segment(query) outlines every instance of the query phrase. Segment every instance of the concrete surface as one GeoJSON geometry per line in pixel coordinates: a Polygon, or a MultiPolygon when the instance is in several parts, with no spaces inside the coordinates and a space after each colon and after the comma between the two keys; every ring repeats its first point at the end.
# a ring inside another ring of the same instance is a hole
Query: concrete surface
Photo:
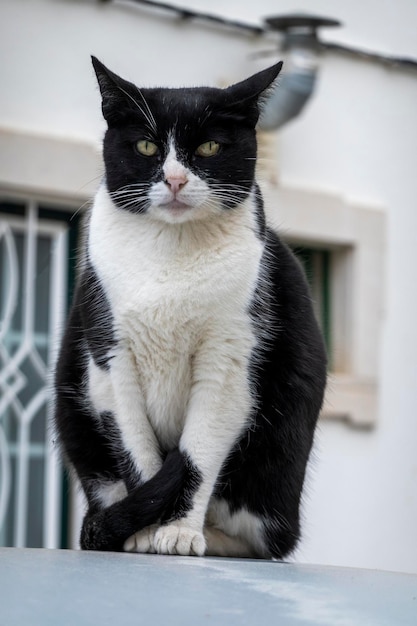
{"type": "Polygon", "coordinates": [[[255,625],[304,626],[315,625],[338,626],[415,626],[417,622],[417,576],[387,572],[248,560],[29,549],[0,548],[0,626],[117,625],[129,624],[197,626],[201,624],[238,625],[255,625]]]}

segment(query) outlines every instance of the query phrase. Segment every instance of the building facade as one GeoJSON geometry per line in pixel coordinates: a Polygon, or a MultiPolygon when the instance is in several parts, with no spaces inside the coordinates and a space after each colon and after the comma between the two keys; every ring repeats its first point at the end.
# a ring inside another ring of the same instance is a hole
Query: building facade
{"type": "MultiPolygon", "coordinates": [[[[415,366],[417,298],[411,277],[417,228],[415,160],[417,73],[412,63],[389,64],[389,57],[417,58],[415,2],[402,0],[392,8],[367,1],[343,7],[325,0],[315,2],[314,12],[340,20],[344,27],[319,33],[325,42],[334,42],[380,55],[345,54],[328,45],[321,53],[318,82],[302,114],[278,130],[259,132],[259,173],[270,220],[295,248],[301,248],[331,356],[330,380],[304,500],[305,535],[295,558],[304,561],[417,572],[417,455],[417,370],[415,366]]],[[[50,425],[52,368],[75,277],[81,217],[103,174],[99,147],[104,130],[99,95],[89,58],[92,53],[117,73],[139,85],[228,85],[285,56],[278,35],[199,19],[183,19],[175,12],[123,1],[1,0],[0,5],[0,340],[0,544],[55,547],[75,543],[81,506],[62,474],[50,425]]],[[[265,16],[293,12],[300,6],[294,2],[227,3],[190,0],[187,7],[260,26],[265,16]]]]}

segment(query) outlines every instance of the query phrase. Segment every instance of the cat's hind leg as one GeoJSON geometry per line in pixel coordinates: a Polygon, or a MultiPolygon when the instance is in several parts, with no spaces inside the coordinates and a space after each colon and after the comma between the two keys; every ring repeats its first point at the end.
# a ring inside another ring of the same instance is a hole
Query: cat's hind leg
{"type": "Polygon", "coordinates": [[[212,556],[238,557],[249,558],[262,558],[267,556],[267,548],[264,538],[264,530],[262,518],[252,513],[244,506],[237,508],[231,508],[227,500],[223,498],[212,497],[206,518],[204,533],[207,544],[206,554],[212,556]]]}
{"type": "Polygon", "coordinates": [[[238,536],[232,536],[217,528],[212,526],[206,526],[204,529],[204,535],[206,542],[206,547],[205,556],[217,556],[235,558],[260,558],[260,556],[251,544],[242,537],[238,536]]]}

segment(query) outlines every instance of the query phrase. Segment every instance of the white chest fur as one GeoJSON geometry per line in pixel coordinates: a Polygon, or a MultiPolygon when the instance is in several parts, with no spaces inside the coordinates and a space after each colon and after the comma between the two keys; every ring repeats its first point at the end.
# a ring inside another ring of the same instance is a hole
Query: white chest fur
{"type": "MultiPolygon", "coordinates": [[[[216,336],[213,345],[229,343],[235,351],[239,367],[246,367],[254,342],[253,332],[248,313],[248,308],[258,277],[262,245],[256,235],[250,200],[237,209],[220,213],[209,220],[174,224],[159,222],[145,215],[135,215],[115,207],[103,186],[98,192],[92,212],[89,233],[89,256],[107,295],[112,313],[119,350],[130,350],[135,364],[137,383],[141,388],[148,416],[161,444],[171,446],[178,441],[194,381],[193,360],[200,345],[211,334],[216,336]]],[[[211,367],[216,369],[218,356],[213,350],[211,367]]],[[[101,405],[102,401],[94,391],[94,402],[101,405]]],[[[97,381],[107,375],[95,371],[97,381]]],[[[90,389],[101,387],[90,383],[90,389]]]]}

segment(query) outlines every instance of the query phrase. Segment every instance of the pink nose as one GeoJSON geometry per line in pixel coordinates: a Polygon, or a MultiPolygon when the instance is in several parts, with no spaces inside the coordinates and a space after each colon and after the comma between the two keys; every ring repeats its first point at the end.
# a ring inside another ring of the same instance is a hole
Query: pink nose
{"type": "Polygon", "coordinates": [[[188,181],[188,179],[184,176],[175,176],[171,177],[167,177],[164,182],[169,186],[173,194],[176,195],[185,185],[188,181]]]}

